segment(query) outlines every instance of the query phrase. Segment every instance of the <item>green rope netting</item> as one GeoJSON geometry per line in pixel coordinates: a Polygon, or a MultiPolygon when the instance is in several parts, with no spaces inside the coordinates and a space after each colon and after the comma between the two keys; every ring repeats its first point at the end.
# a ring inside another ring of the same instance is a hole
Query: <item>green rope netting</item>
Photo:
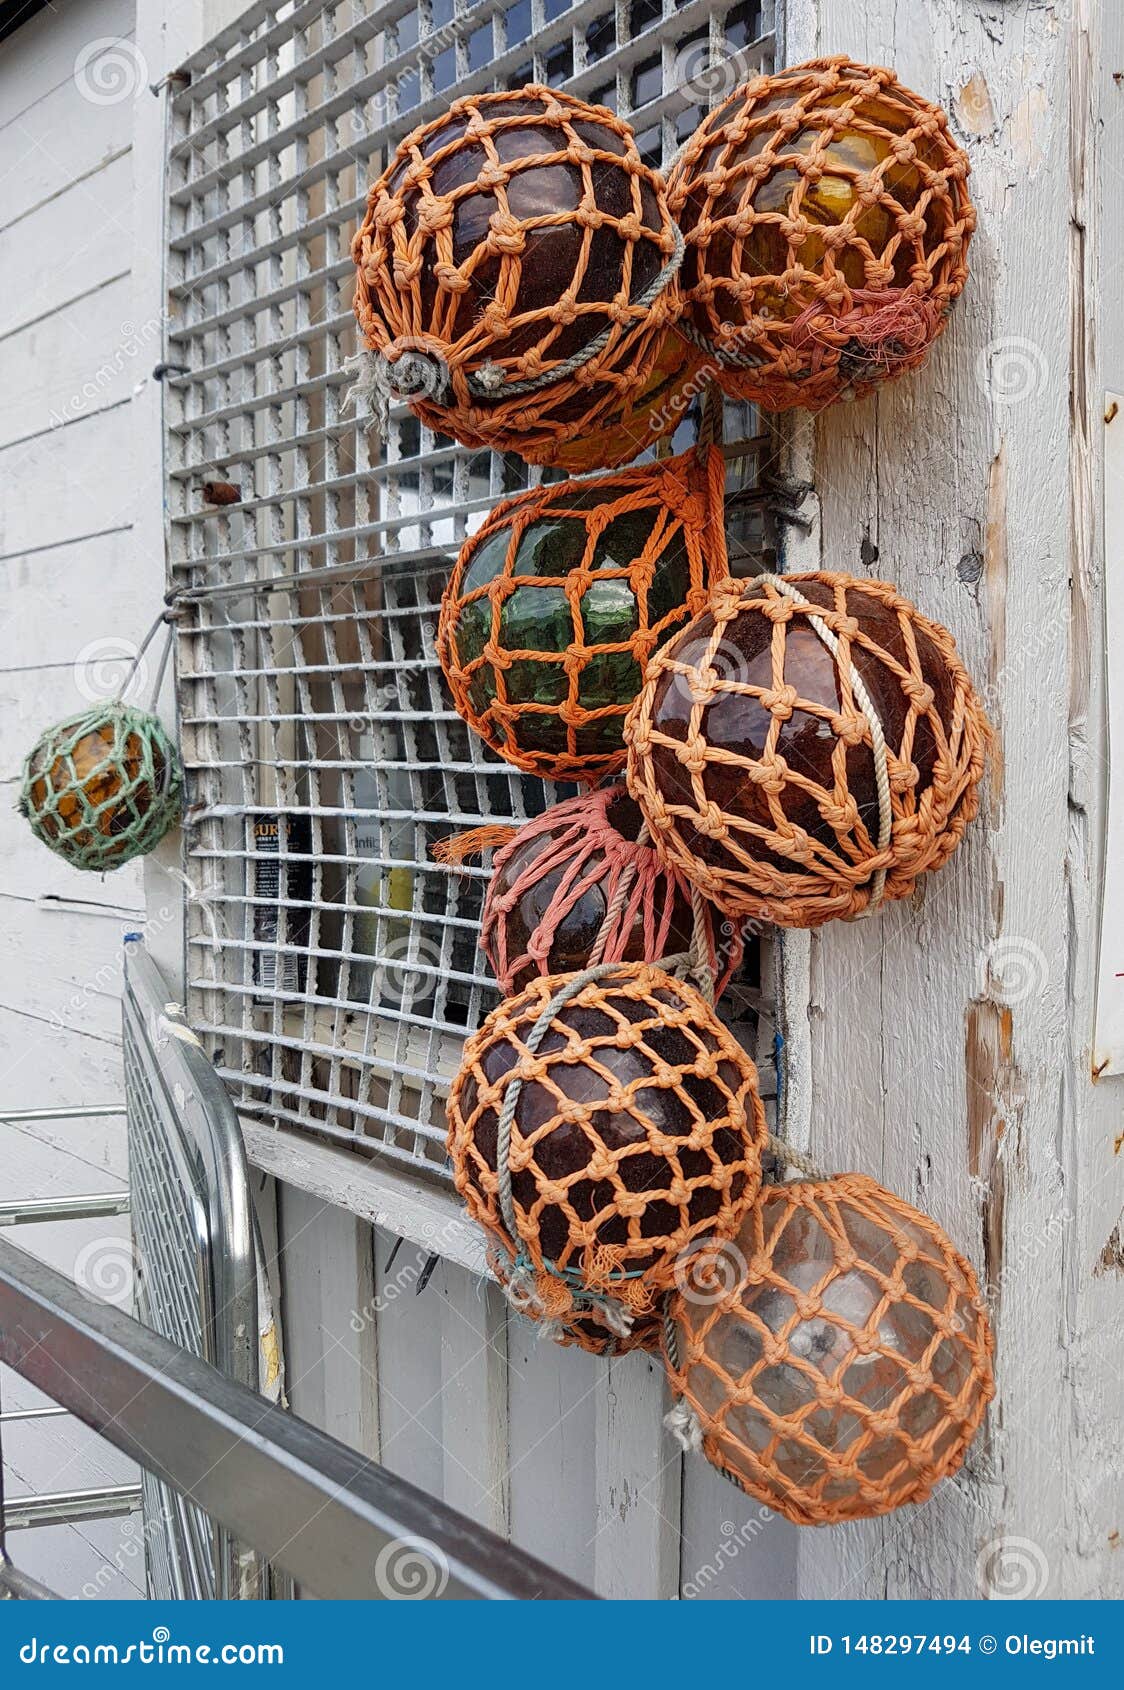
{"type": "Polygon", "coordinates": [[[94,871],[110,870],[152,850],[178,819],[183,778],[177,753],[156,717],[112,699],[47,729],[25,761],[19,807],[38,839],[76,868],[94,871]]]}

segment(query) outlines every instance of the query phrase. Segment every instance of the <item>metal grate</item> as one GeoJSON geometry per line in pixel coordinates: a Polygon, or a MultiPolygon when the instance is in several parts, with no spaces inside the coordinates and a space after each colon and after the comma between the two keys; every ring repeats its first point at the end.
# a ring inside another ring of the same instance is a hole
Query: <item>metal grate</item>
{"type": "MultiPolygon", "coordinates": [[[[542,477],[515,458],[465,450],[396,411],[385,447],[342,411],[344,359],[355,349],[349,244],[370,183],[401,136],[463,91],[549,81],[630,115],[646,156],[665,161],[701,116],[690,80],[711,57],[737,53],[739,69],[770,62],[771,6],[664,0],[520,0],[513,6],[455,1],[255,5],[172,80],[169,134],[169,362],[187,370],[167,383],[171,585],[188,598],[178,644],[178,698],[193,803],[189,817],[189,1010],[242,1109],[445,1178],[443,1103],[464,1036],[496,1001],[477,943],[484,868],[453,871],[432,863],[430,845],[461,826],[536,813],[560,793],[497,762],[462,725],[444,694],[434,648],[437,603],[457,547],[497,499],[542,477]],[[202,491],[208,481],[234,485],[238,502],[215,508],[202,491]]],[[[755,487],[761,441],[745,407],[727,407],[731,490],[755,487]]],[[[731,515],[733,537],[751,554],[761,546],[760,504],[750,495],[731,515]]],[[[695,438],[690,416],[671,443],[679,451],[695,438]]]]}
{"type": "MultiPolygon", "coordinates": [[[[228,1097],[184,1027],[155,966],[135,938],[127,944],[122,1021],[137,1319],[178,1346],[253,1388],[258,1388],[258,1293],[249,1195],[240,1135],[228,1097]]],[[[147,1469],[142,1474],[142,1499],[149,1594],[164,1599],[205,1599],[261,1596],[268,1588],[268,1570],[198,1508],[147,1469]]]]}

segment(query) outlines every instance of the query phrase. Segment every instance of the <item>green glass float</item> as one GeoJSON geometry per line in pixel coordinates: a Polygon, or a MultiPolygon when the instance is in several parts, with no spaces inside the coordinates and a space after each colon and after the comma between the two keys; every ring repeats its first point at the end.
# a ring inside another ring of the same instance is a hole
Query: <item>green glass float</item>
{"type": "Polygon", "coordinates": [[[37,838],[74,867],[95,872],[109,871],[151,851],[178,820],[182,790],[182,773],[177,753],[156,717],[112,699],[54,725],[43,734],[25,761],[19,807],[37,838]]]}
{"type": "Polygon", "coordinates": [[[623,765],[623,720],[641,688],[645,665],[655,649],[706,603],[711,587],[727,573],[722,519],[720,454],[698,452],[587,481],[565,481],[532,490],[498,506],[462,549],[443,597],[438,639],[439,657],[459,713],[495,752],[520,769],[551,779],[594,782],[623,765]]]}

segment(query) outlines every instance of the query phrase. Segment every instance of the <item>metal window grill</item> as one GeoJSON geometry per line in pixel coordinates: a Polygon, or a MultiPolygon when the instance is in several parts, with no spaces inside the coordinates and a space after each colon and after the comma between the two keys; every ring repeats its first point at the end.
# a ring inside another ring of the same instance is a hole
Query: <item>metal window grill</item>
{"type": "MultiPolygon", "coordinates": [[[[344,360],[355,348],[349,243],[371,182],[400,138],[462,91],[548,81],[629,115],[646,156],[665,162],[702,115],[690,81],[710,59],[737,55],[729,76],[772,62],[772,5],[701,0],[519,0],[513,5],[437,0],[321,4],[254,4],[171,81],[168,136],[169,362],[186,370],[167,384],[168,546],[172,585],[189,596],[178,639],[178,700],[193,803],[187,821],[189,1010],[242,1110],[445,1179],[443,1103],[463,1039],[496,1001],[477,940],[484,868],[453,871],[431,861],[431,843],[464,825],[532,815],[561,793],[498,762],[462,725],[443,690],[433,644],[441,587],[460,543],[499,498],[543,477],[513,457],[466,450],[396,410],[385,446],[342,410],[344,360]],[[239,502],[216,507],[203,492],[205,482],[232,483],[239,502]]],[[[766,544],[758,482],[764,439],[745,407],[727,406],[731,544],[749,562],[766,544]]],[[[755,1037],[760,983],[752,969],[732,1011],[755,1037]]],[[[688,416],[670,446],[682,451],[695,436],[688,416]]]]}

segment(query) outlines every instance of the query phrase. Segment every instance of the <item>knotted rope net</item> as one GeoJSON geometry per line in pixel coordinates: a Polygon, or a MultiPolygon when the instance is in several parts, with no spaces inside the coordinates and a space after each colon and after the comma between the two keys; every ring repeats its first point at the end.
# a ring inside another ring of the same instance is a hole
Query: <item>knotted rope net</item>
{"type": "Polygon", "coordinates": [[[25,759],[18,810],[27,818],[36,837],[77,869],[96,871],[112,870],[152,850],[179,818],[182,779],[178,755],[157,718],[116,700],[98,704],[48,729],[25,759]]]}
{"type": "Polygon", "coordinates": [[[355,311],[371,358],[360,359],[359,387],[372,400],[405,399],[424,423],[468,445],[515,451],[530,462],[551,463],[559,446],[615,418],[622,404],[641,390],[680,306],[676,274],[684,248],[668,212],[662,177],[642,160],[629,125],[610,111],[548,87],[530,86],[516,92],[468,95],[402,141],[390,166],[370,190],[367,211],[351,246],[357,273],[355,311]]]}
{"type": "MultiPolygon", "coordinates": [[[[554,805],[518,829],[496,857],[483,908],[481,945],[505,995],[523,989],[536,974],[561,974],[601,962],[634,961],[657,962],[666,955],[684,952],[692,943],[694,915],[690,887],[678,871],[664,867],[648,842],[646,825],[622,781],[554,805]]],[[[739,934],[706,904],[702,912],[702,939],[719,994],[742,958],[739,934]]]]}
{"type": "Polygon", "coordinates": [[[908,897],[922,873],[944,864],[976,812],[990,729],[949,631],[925,618],[888,583],[824,572],[726,583],[715,590],[709,609],[657,652],[627,724],[628,786],[645,816],[656,852],[726,913],[793,927],[812,927],[834,917],[857,917],[881,900],[908,897]]]}
{"type": "Polygon", "coordinates": [[[903,87],[892,72],[834,56],[751,80],[711,113],[693,135],[669,172],[668,197],[687,244],[680,278],[687,303],[684,322],[719,362],[724,389],[769,409],[820,408],[844,395],[855,397],[921,363],[967,281],[967,249],[976,218],[967,190],[969,159],[949,134],[947,117],[939,107],[903,87]]]}
{"type": "Polygon", "coordinates": [[[456,1186],[471,1215],[504,1252],[506,1289],[513,1304],[541,1319],[569,1321],[592,1314],[616,1336],[627,1336],[637,1318],[657,1315],[660,1295],[673,1284],[677,1255],[697,1237],[731,1237],[759,1188],[766,1129],[754,1065],[693,986],[650,964],[603,964],[576,974],[535,979],[519,996],[500,1005],[469,1040],[450,1093],[448,1145],[456,1186]]]}
{"type": "Polygon", "coordinates": [[[584,1304],[579,1290],[575,1290],[575,1311],[567,1318],[545,1317],[536,1297],[511,1288],[512,1258],[492,1239],[486,1253],[489,1267],[514,1309],[532,1322],[538,1339],[580,1349],[589,1354],[611,1357],[636,1350],[657,1353],[661,1350],[664,1316],[642,1315],[634,1318],[626,1332],[618,1319],[606,1325],[603,1299],[595,1298],[584,1304]]]}
{"type": "Polygon", "coordinates": [[[933,1221],[864,1175],[850,1174],[765,1187],[734,1242],[720,1245],[688,1285],[669,1298],[664,1357],[678,1402],[667,1422],[686,1447],[700,1450],[743,1490],[798,1524],[828,1524],[883,1514],[903,1504],[924,1501],[938,1481],[958,1469],[994,1392],[991,1331],[974,1272],[933,1221]]]}
{"type": "Polygon", "coordinates": [[[503,501],[462,549],[442,598],[437,651],[458,713],[506,762],[549,779],[596,781],[624,763],[624,719],[641,686],[645,664],[656,648],[706,604],[711,587],[726,576],[722,456],[713,447],[584,482],[558,482],[503,501]]]}
{"type": "Polygon", "coordinates": [[[668,436],[687,418],[693,400],[704,390],[710,373],[703,351],[673,328],[667,330],[655,362],[642,387],[619,402],[612,415],[601,423],[579,433],[552,452],[551,464],[573,475],[625,465],[668,436]]]}

